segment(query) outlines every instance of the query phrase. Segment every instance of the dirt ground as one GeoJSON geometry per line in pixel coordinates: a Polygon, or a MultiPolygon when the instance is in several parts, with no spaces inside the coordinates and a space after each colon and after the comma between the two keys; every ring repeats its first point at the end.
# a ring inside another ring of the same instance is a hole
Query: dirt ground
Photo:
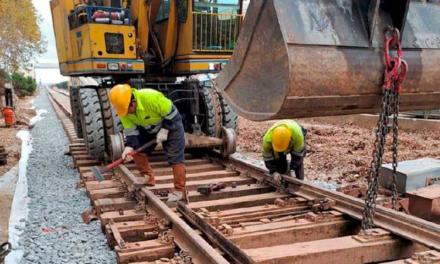
{"type": "MultiPolygon", "coordinates": [[[[349,122],[344,122],[344,117],[340,117],[340,123],[336,125],[329,122],[322,121],[322,117],[319,122],[312,119],[302,119],[296,120],[308,130],[307,139],[307,149],[308,153],[305,162],[305,170],[306,178],[310,180],[319,180],[335,182],[343,186],[355,183],[362,185],[366,183],[372,158],[372,154],[375,137],[373,131],[374,127],[368,128],[363,128],[349,122]]],[[[399,139],[399,160],[410,160],[425,157],[440,158],[440,133],[432,131],[422,130],[415,132],[409,132],[400,130],[399,139]]],[[[261,151],[262,139],[265,132],[275,121],[259,122],[254,122],[240,118],[239,120],[238,139],[238,147],[239,151],[254,158],[261,159],[261,151]]],[[[384,162],[388,163],[392,161],[390,150],[391,134],[386,139],[388,139],[386,152],[384,162]]]]}
{"type": "MultiPolygon", "coordinates": [[[[8,154],[7,165],[0,166],[0,181],[4,174],[16,166],[20,158],[21,144],[21,140],[16,137],[18,131],[28,128],[30,119],[37,114],[35,110],[31,109],[31,103],[32,97],[28,97],[23,99],[15,99],[16,107],[16,111],[15,109],[17,124],[13,127],[6,128],[5,126],[3,117],[0,117],[0,145],[4,146],[8,154]]],[[[7,227],[9,220],[10,209],[14,191],[15,183],[9,182],[3,186],[0,186],[0,244],[7,240],[7,227]]]]}

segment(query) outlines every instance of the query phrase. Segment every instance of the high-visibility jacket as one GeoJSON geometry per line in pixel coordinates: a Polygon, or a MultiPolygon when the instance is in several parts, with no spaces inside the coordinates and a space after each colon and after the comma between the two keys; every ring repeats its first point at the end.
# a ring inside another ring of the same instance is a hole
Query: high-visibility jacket
{"type": "Polygon", "coordinates": [[[130,114],[120,118],[126,137],[135,136],[139,135],[138,127],[143,127],[148,132],[153,134],[158,132],[162,126],[162,121],[165,119],[171,120],[178,114],[178,110],[174,107],[172,102],[159,91],[152,89],[144,89],[140,90],[132,89],[132,92],[136,100],[137,105],[136,109],[136,113],[130,114]]]}
{"type": "Polygon", "coordinates": [[[291,153],[300,155],[304,151],[305,145],[305,140],[303,130],[301,126],[296,122],[292,120],[282,120],[277,122],[268,130],[264,136],[263,141],[263,159],[266,161],[273,160],[278,158],[278,153],[273,152],[272,142],[272,138],[273,130],[278,127],[283,126],[287,127],[290,131],[292,136],[287,149],[283,154],[285,155],[291,153]]]}

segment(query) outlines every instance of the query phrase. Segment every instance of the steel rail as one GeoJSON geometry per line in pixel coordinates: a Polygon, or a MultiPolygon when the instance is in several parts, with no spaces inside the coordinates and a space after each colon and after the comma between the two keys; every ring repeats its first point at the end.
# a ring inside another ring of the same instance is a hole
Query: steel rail
{"type": "MultiPolygon", "coordinates": [[[[440,225],[409,215],[378,205],[376,208],[376,212],[374,221],[375,225],[401,237],[428,247],[433,249],[440,250],[440,225]]],[[[346,214],[356,219],[361,220],[364,206],[364,201],[360,199],[356,198],[337,192],[318,187],[306,182],[295,179],[287,176],[282,176],[287,185],[287,191],[291,194],[309,199],[323,198],[326,197],[336,202],[334,209],[346,214]]],[[[246,175],[255,178],[260,181],[265,181],[275,186],[270,176],[267,175],[267,170],[261,166],[256,165],[247,160],[244,160],[237,157],[231,157],[230,162],[235,168],[241,171],[247,171],[246,175]]]]}
{"type": "MultiPolygon", "coordinates": [[[[140,193],[145,198],[145,203],[148,207],[157,217],[166,219],[170,221],[176,244],[182,249],[190,253],[191,256],[194,263],[204,264],[208,263],[217,264],[228,264],[229,262],[218,252],[210,245],[193,229],[173,211],[169,208],[151,191],[146,188],[141,188],[140,193]]],[[[120,170],[127,178],[132,179],[137,178],[123,165],[119,165],[120,170]]]]}

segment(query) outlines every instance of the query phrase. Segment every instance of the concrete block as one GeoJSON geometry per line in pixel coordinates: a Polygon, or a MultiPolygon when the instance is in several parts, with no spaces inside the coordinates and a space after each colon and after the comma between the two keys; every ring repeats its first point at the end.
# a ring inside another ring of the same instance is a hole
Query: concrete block
{"type": "Polygon", "coordinates": [[[438,223],[440,223],[440,185],[436,184],[437,185],[433,185],[423,188],[421,188],[416,191],[408,193],[409,201],[409,208],[410,214],[414,215],[421,218],[438,223]]]}
{"type": "MultiPolygon", "coordinates": [[[[433,184],[440,184],[440,160],[429,158],[422,158],[415,160],[403,161],[398,163],[397,172],[397,187],[398,191],[402,193],[406,193],[424,187],[428,185],[428,183],[433,184]]],[[[392,164],[385,164],[380,168],[379,175],[379,185],[383,187],[391,190],[392,178],[393,175],[392,164]]]]}

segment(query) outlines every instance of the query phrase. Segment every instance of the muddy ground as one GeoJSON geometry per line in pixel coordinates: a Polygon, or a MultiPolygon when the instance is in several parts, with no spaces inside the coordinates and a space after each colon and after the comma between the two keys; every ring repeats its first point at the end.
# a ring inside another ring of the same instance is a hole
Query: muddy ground
{"type": "MultiPolygon", "coordinates": [[[[0,145],[4,146],[8,154],[7,165],[0,165],[0,183],[4,174],[16,166],[20,158],[21,144],[21,140],[16,137],[18,131],[28,128],[30,119],[37,114],[32,108],[31,100],[34,98],[29,97],[22,99],[15,99],[16,107],[15,111],[17,123],[14,127],[6,127],[2,115],[0,118],[0,145]]],[[[16,176],[12,181],[8,180],[0,186],[0,244],[7,240],[7,231],[11,206],[15,187],[16,176]]],[[[18,170],[14,170],[14,174],[18,174],[18,170]]]]}
{"type": "MultiPolygon", "coordinates": [[[[333,181],[344,186],[355,183],[362,185],[366,184],[367,179],[372,158],[372,154],[375,137],[373,127],[365,128],[344,120],[344,117],[340,117],[340,121],[335,126],[333,117],[333,122],[327,122],[322,118],[318,121],[311,119],[302,119],[296,120],[308,129],[307,142],[307,148],[308,152],[305,162],[305,167],[306,179],[313,180],[333,181]]],[[[411,132],[400,130],[399,139],[399,160],[407,160],[425,157],[440,158],[440,133],[422,129],[416,132],[411,132]]],[[[254,158],[261,159],[261,144],[262,138],[265,132],[275,121],[259,122],[254,122],[240,118],[239,120],[238,139],[238,147],[239,151],[254,158]]],[[[390,149],[391,134],[389,135],[385,157],[385,162],[388,163],[392,161],[390,149]]]]}

